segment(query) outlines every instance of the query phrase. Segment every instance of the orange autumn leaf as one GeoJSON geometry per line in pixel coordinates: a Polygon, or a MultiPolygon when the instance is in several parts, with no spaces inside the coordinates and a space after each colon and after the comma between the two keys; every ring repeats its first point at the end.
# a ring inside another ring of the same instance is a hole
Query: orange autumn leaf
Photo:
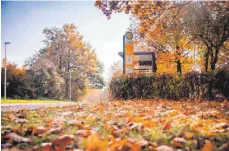
{"type": "Polygon", "coordinates": [[[9,120],[13,120],[15,117],[15,115],[10,113],[8,115],[7,113],[7,117],[9,120]]]}
{"type": "Polygon", "coordinates": [[[194,111],[190,110],[185,110],[184,113],[184,115],[188,115],[192,113],[194,111]]]}
{"type": "Polygon", "coordinates": [[[172,128],[171,127],[171,123],[167,122],[164,126],[163,128],[164,130],[172,128]]]}
{"type": "Polygon", "coordinates": [[[208,140],[207,141],[206,139],[205,144],[202,150],[200,151],[214,151],[218,149],[208,140]]]}
{"type": "Polygon", "coordinates": [[[48,129],[42,126],[39,126],[37,127],[32,130],[33,132],[33,134],[37,135],[42,134],[46,132],[47,132],[48,129]]]}
{"type": "Polygon", "coordinates": [[[158,125],[153,121],[151,121],[145,120],[140,123],[144,124],[142,125],[149,128],[156,127],[158,125]]]}

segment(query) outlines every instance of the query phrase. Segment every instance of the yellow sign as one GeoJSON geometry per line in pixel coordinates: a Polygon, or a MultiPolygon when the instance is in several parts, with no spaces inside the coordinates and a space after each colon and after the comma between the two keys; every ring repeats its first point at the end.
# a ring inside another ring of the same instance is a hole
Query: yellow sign
{"type": "Polygon", "coordinates": [[[125,54],[129,54],[133,55],[134,53],[133,48],[133,44],[129,43],[126,43],[125,46],[125,54]]]}
{"type": "Polygon", "coordinates": [[[132,43],[126,43],[125,46],[125,72],[126,74],[133,73],[134,71],[134,47],[132,43]]]}

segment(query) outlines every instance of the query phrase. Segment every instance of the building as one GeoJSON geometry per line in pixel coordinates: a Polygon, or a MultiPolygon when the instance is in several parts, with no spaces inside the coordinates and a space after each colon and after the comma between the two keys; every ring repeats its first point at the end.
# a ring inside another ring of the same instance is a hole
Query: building
{"type": "Polygon", "coordinates": [[[155,52],[148,52],[142,51],[144,52],[137,51],[139,52],[133,52],[132,58],[131,55],[123,55],[123,52],[119,52],[118,54],[123,58],[123,74],[134,73],[149,73],[156,72],[155,54],[155,52]],[[123,56],[126,56],[124,60],[123,56]]]}

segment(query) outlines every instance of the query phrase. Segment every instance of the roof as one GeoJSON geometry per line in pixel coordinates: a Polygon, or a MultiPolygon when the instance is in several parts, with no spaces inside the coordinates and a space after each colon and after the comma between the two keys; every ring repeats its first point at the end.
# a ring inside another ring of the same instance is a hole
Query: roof
{"type": "MultiPolygon", "coordinates": [[[[156,52],[144,51],[136,51],[135,50],[134,55],[154,55],[155,53],[156,52]]],[[[123,56],[123,52],[118,52],[118,56],[119,54],[122,58],[123,56]]]]}

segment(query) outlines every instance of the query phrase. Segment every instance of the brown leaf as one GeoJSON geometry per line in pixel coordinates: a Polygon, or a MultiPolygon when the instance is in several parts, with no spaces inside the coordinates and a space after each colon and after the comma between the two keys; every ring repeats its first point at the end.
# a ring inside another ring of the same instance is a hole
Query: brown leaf
{"type": "Polygon", "coordinates": [[[55,151],[65,151],[67,145],[70,145],[74,137],[73,135],[64,135],[62,136],[61,136],[57,138],[52,141],[54,148],[55,151]]]}
{"type": "Polygon", "coordinates": [[[89,130],[78,130],[75,134],[81,137],[85,137],[84,138],[88,137],[91,133],[89,130]]]}
{"type": "Polygon", "coordinates": [[[2,126],[1,129],[4,130],[12,130],[12,126],[2,126]]]}
{"type": "Polygon", "coordinates": [[[166,130],[171,128],[171,123],[167,122],[164,126],[163,129],[166,130]]]}
{"type": "Polygon", "coordinates": [[[77,120],[72,120],[68,122],[69,125],[78,126],[80,128],[84,127],[83,126],[83,122],[81,122],[77,120]]]}
{"type": "Polygon", "coordinates": [[[164,145],[160,145],[162,146],[157,147],[157,151],[173,151],[175,150],[171,147],[164,145]]]}
{"type": "Polygon", "coordinates": [[[51,128],[48,133],[54,134],[58,134],[62,132],[62,127],[58,127],[56,128],[51,128]]]}
{"type": "Polygon", "coordinates": [[[225,143],[221,145],[218,149],[219,151],[223,151],[229,149],[229,143],[225,143]]]}
{"type": "Polygon", "coordinates": [[[181,147],[184,146],[187,141],[183,138],[179,137],[177,137],[173,139],[172,144],[177,147],[181,147]]]}
{"type": "Polygon", "coordinates": [[[47,128],[43,127],[44,126],[40,126],[33,129],[33,134],[36,135],[42,134],[46,132],[47,132],[47,128]]]}
{"type": "Polygon", "coordinates": [[[41,146],[41,151],[51,151],[52,149],[52,143],[42,143],[41,146]]]}
{"type": "Polygon", "coordinates": [[[16,118],[13,120],[17,123],[23,124],[28,123],[28,120],[20,118],[16,118]]]}
{"type": "Polygon", "coordinates": [[[11,140],[16,143],[29,143],[32,141],[30,139],[17,135],[19,134],[13,133],[7,133],[9,134],[5,134],[7,135],[2,137],[9,140],[11,140]]]}

